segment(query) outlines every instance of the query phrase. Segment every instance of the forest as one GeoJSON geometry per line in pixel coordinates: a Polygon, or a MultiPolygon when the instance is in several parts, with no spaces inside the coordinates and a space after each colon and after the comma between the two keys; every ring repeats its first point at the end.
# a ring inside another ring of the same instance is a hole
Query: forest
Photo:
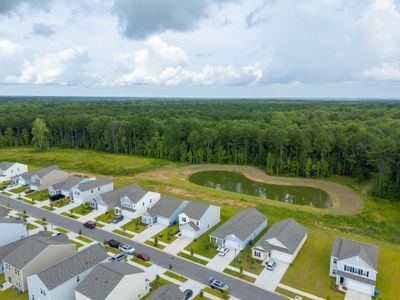
{"type": "Polygon", "coordinates": [[[90,149],[115,153],[128,153],[174,161],[198,163],[248,164],[258,166],[271,175],[308,177],[317,178],[338,175],[350,176],[360,181],[374,179],[373,194],[380,197],[400,200],[400,103],[393,101],[319,101],[247,100],[122,100],[61,98],[57,99],[45,98],[41,99],[9,97],[0,99],[0,147],[28,146],[36,142],[33,124],[37,118],[42,119],[48,129],[44,132],[47,146],[52,147],[90,149]]]}

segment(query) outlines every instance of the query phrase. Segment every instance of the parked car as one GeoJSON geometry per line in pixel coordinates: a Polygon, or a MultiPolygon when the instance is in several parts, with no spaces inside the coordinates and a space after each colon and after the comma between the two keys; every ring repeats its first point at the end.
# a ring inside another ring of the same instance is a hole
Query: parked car
{"type": "Polygon", "coordinates": [[[141,253],[139,253],[138,255],[137,253],[137,258],[138,258],[144,261],[150,261],[150,257],[145,254],[141,253]]]}
{"type": "Polygon", "coordinates": [[[209,284],[212,289],[215,289],[220,291],[223,292],[227,291],[229,288],[229,286],[227,285],[222,281],[216,279],[212,277],[209,280],[209,284]]]}
{"type": "Polygon", "coordinates": [[[121,222],[124,218],[124,216],[122,215],[118,215],[120,216],[116,216],[112,221],[112,223],[116,224],[117,223],[121,222]]]}
{"type": "Polygon", "coordinates": [[[229,251],[229,249],[227,248],[220,248],[219,252],[218,250],[218,255],[221,256],[225,256],[229,251]]]}
{"type": "Polygon", "coordinates": [[[113,239],[112,239],[108,241],[108,244],[110,247],[118,249],[121,244],[121,243],[113,239]]]}
{"type": "Polygon", "coordinates": [[[187,289],[182,293],[184,294],[184,298],[182,299],[187,300],[193,295],[193,291],[191,289],[187,289]]]}
{"type": "Polygon", "coordinates": [[[119,253],[114,255],[111,259],[111,261],[115,262],[118,261],[123,261],[127,255],[125,253],[121,252],[119,253]]]}
{"type": "Polygon", "coordinates": [[[124,244],[119,246],[119,250],[129,255],[133,255],[135,251],[135,249],[131,246],[127,244],[124,244]]]}
{"type": "Polygon", "coordinates": [[[272,271],[274,270],[277,264],[276,262],[271,260],[272,261],[268,261],[266,265],[266,269],[272,271]]]}
{"type": "Polygon", "coordinates": [[[29,189],[28,188],[25,192],[25,194],[30,194],[35,192],[35,190],[29,189]]]}
{"type": "Polygon", "coordinates": [[[89,229],[93,229],[96,228],[96,223],[91,221],[87,221],[87,222],[83,224],[84,227],[89,229]]]}

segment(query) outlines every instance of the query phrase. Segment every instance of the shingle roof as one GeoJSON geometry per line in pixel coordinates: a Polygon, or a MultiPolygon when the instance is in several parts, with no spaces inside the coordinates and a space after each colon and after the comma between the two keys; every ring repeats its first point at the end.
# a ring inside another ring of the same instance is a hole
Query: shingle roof
{"type": "Polygon", "coordinates": [[[1,207],[0,208],[0,218],[8,216],[9,210],[5,208],[1,207]]]}
{"type": "Polygon", "coordinates": [[[62,181],[62,182],[51,185],[51,187],[55,190],[69,190],[73,188],[73,187],[77,185],[84,180],[86,179],[81,177],[75,176],[69,176],[66,180],[62,181]]]}
{"type": "Polygon", "coordinates": [[[11,217],[7,218],[0,218],[0,223],[13,223],[26,224],[26,221],[24,219],[18,218],[11,217]]]}
{"type": "Polygon", "coordinates": [[[196,231],[198,231],[201,229],[192,221],[191,221],[187,223],[186,224],[196,231]]]}
{"type": "Polygon", "coordinates": [[[37,274],[37,275],[48,289],[51,290],[55,288],[74,277],[91,268],[108,258],[107,252],[101,244],[99,243],[84,249],[80,251],[75,255],[64,260],[52,266],[37,274]]]}
{"type": "Polygon", "coordinates": [[[190,201],[189,203],[184,210],[183,213],[185,213],[188,217],[199,220],[207,210],[210,206],[211,205],[202,202],[196,201],[190,201]]]}
{"type": "Polygon", "coordinates": [[[15,164],[15,162],[11,162],[3,161],[5,162],[0,162],[0,170],[4,170],[4,171],[8,169],[15,164]]]}
{"type": "Polygon", "coordinates": [[[137,202],[147,193],[147,191],[142,189],[139,185],[135,184],[132,184],[116,190],[111,191],[104,193],[99,196],[104,203],[110,206],[114,206],[118,204],[121,198],[125,196],[129,197],[130,200],[136,203],[137,202]]]}
{"type": "Polygon", "coordinates": [[[102,263],[96,266],[87,276],[75,289],[76,291],[93,300],[104,300],[113,290],[123,278],[124,276],[144,272],[144,271],[138,268],[128,264],[121,262],[110,262],[106,263],[102,263]]]}
{"type": "Polygon", "coordinates": [[[161,197],[160,200],[146,213],[152,217],[159,216],[170,218],[184,202],[188,202],[183,200],[174,198],[165,197],[161,197]]]}
{"type": "Polygon", "coordinates": [[[40,253],[44,250],[51,245],[59,245],[74,244],[64,235],[53,237],[48,235],[46,236],[32,236],[31,238],[27,238],[5,257],[4,257],[3,261],[8,263],[17,269],[21,269],[25,266],[40,253]]]}
{"type": "Polygon", "coordinates": [[[291,218],[275,223],[271,227],[266,233],[256,244],[254,248],[262,247],[264,250],[269,251],[273,249],[286,253],[293,254],[301,243],[307,233],[304,227],[291,218]],[[272,239],[274,238],[284,245],[284,248],[270,243],[268,240],[272,239]]]}
{"type": "Polygon", "coordinates": [[[54,170],[60,170],[60,168],[56,165],[52,165],[54,166],[49,166],[45,168],[34,170],[12,177],[15,178],[20,177],[20,176],[26,180],[28,179],[30,180],[32,176],[37,175],[40,177],[42,177],[54,170]]]}
{"type": "Polygon", "coordinates": [[[365,277],[359,276],[355,274],[350,273],[341,271],[342,270],[337,270],[337,275],[354,280],[368,284],[373,285],[377,284],[376,283],[376,281],[365,277]]]}
{"type": "Polygon", "coordinates": [[[182,291],[174,284],[168,284],[160,287],[150,295],[147,299],[148,300],[179,300],[183,299],[184,295],[182,291]]]}
{"type": "Polygon", "coordinates": [[[378,259],[379,247],[363,243],[342,238],[336,238],[332,249],[331,256],[335,257],[339,260],[345,259],[357,256],[359,257],[377,271],[378,263],[378,259]]]}
{"type": "Polygon", "coordinates": [[[242,241],[246,240],[249,236],[253,234],[255,230],[261,226],[267,220],[265,216],[256,209],[255,208],[251,208],[246,210],[241,211],[225,223],[210,234],[210,236],[216,237],[222,239],[229,235],[234,235],[242,241]]]}
{"type": "Polygon", "coordinates": [[[83,192],[88,190],[103,186],[104,185],[112,183],[111,179],[106,177],[103,177],[98,179],[82,183],[78,185],[78,189],[83,192]]]}
{"type": "Polygon", "coordinates": [[[50,237],[50,235],[48,232],[42,231],[35,234],[25,238],[19,240],[9,244],[0,247],[0,261],[1,261],[9,254],[16,249],[16,248],[27,240],[35,237],[39,237],[41,236],[46,237],[50,237]]]}

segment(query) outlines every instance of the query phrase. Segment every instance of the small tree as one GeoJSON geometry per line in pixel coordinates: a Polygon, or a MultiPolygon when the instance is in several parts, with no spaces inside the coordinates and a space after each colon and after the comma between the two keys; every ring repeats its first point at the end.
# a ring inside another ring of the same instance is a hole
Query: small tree
{"type": "Polygon", "coordinates": [[[72,217],[73,213],[73,209],[68,210],[70,211],[70,214],[72,217]]]}
{"type": "Polygon", "coordinates": [[[43,222],[46,222],[46,218],[44,216],[42,219],[43,222]]]}
{"type": "Polygon", "coordinates": [[[190,255],[193,256],[194,254],[194,249],[192,247],[190,250],[190,255]]]}
{"type": "Polygon", "coordinates": [[[158,245],[158,237],[155,237],[154,240],[154,246],[157,247],[158,245]]]}
{"type": "Polygon", "coordinates": [[[104,245],[107,245],[108,243],[107,239],[106,241],[105,239],[103,242],[104,245]]]}
{"type": "Polygon", "coordinates": [[[202,289],[199,294],[200,298],[203,298],[204,297],[204,293],[202,289]]]}
{"type": "Polygon", "coordinates": [[[79,235],[82,235],[82,229],[79,230],[79,235]]]}
{"type": "Polygon", "coordinates": [[[240,265],[239,271],[240,269],[240,274],[243,275],[243,265],[240,265]]]}
{"type": "Polygon", "coordinates": [[[158,285],[160,277],[157,273],[155,280],[155,284],[158,285]]]}
{"type": "Polygon", "coordinates": [[[173,268],[173,266],[170,262],[169,266],[169,270],[172,270],[173,268]]]}

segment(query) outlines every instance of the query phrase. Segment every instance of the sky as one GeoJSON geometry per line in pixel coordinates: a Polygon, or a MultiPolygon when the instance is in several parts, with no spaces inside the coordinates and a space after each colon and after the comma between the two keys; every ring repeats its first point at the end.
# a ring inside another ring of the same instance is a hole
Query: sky
{"type": "Polygon", "coordinates": [[[400,0],[22,0],[0,0],[0,95],[177,97],[320,98],[400,98],[400,0]]]}

